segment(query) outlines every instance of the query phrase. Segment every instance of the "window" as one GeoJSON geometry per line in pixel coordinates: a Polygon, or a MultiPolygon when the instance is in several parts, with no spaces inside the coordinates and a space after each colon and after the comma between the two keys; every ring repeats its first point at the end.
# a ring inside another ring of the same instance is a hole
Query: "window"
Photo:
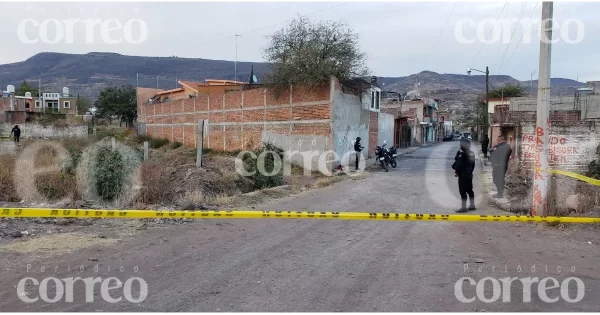
{"type": "Polygon", "coordinates": [[[25,104],[25,109],[29,109],[30,107],[30,105],[29,101],[26,101],[25,104]]]}
{"type": "Polygon", "coordinates": [[[41,108],[40,102],[41,101],[37,100],[35,102],[35,108],[41,108]]]}
{"type": "Polygon", "coordinates": [[[70,101],[64,101],[63,104],[63,108],[70,108],[70,101]]]}
{"type": "Polygon", "coordinates": [[[376,98],[375,105],[377,110],[379,110],[380,106],[380,96],[381,92],[379,91],[374,92],[376,93],[376,98]]]}
{"type": "Polygon", "coordinates": [[[371,100],[371,109],[374,109],[375,108],[374,104],[375,98],[375,93],[376,92],[372,91],[371,100]]]}

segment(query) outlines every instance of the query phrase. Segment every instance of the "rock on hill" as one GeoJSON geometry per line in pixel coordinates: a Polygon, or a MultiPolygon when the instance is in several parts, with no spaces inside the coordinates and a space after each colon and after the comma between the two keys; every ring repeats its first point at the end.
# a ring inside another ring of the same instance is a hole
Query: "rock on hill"
{"type": "MultiPolygon", "coordinates": [[[[180,79],[201,81],[208,78],[219,79],[234,79],[234,62],[228,61],[193,58],[126,56],[121,54],[93,52],[86,54],[41,53],[22,62],[0,65],[0,87],[5,89],[8,84],[19,85],[23,80],[34,81],[41,79],[44,87],[54,91],[61,91],[62,86],[68,86],[73,94],[79,93],[86,96],[96,96],[103,87],[130,84],[136,86],[136,73],[148,75],[139,78],[139,86],[156,87],[156,75],[160,76],[158,82],[159,88],[167,89],[176,87],[176,79],[180,79]]],[[[477,94],[485,90],[485,79],[484,75],[442,74],[429,71],[422,72],[404,77],[383,77],[378,79],[380,83],[384,83],[384,89],[402,92],[412,91],[416,82],[420,82],[419,89],[422,95],[430,95],[442,98],[450,102],[469,103],[475,99],[477,94]]],[[[248,81],[252,65],[259,80],[269,71],[269,64],[263,63],[237,62],[238,81],[248,81]]],[[[556,78],[552,80],[554,94],[571,94],[575,88],[584,84],[573,80],[556,78]]],[[[509,76],[490,75],[490,88],[500,87],[507,83],[517,83],[524,87],[525,91],[529,91],[530,81],[519,81],[509,76]]],[[[534,90],[538,86],[534,80],[534,90]]]]}

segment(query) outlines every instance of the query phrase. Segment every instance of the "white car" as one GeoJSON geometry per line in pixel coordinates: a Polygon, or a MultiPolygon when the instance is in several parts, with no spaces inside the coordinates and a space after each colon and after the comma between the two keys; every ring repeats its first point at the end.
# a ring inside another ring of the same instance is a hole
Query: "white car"
{"type": "Polygon", "coordinates": [[[467,136],[468,140],[472,140],[472,136],[470,135],[467,136]]]}

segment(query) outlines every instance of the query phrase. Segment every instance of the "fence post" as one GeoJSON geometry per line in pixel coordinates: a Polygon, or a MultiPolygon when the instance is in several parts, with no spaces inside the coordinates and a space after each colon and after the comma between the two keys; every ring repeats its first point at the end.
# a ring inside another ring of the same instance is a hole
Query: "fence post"
{"type": "Polygon", "coordinates": [[[116,141],[114,137],[111,138],[112,146],[112,151],[115,151],[116,149],[116,141]]]}
{"type": "Polygon", "coordinates": [[[203,146],[204,126],[204,120],[200,120],[198,124],[198,139],[197,143],[198,143],[197,148],[197,152],[196,167],[201,169],[202,165],[202,156],[203,146]]]}
{"type": "Polygon", "coordinates": [[[149,157],[149,143],[150,142],[146,141],[144,143],[144,161],[147,161],[149,157]]]}

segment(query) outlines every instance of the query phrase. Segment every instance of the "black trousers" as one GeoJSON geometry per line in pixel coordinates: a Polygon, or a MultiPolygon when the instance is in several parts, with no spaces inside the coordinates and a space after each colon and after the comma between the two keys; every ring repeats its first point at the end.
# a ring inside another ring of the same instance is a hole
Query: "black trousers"
{"type": "Polygon", "coordinates": [[[473,182],[473,178],[472,177],[460,176],[458,178],[459,191],[461,198],[462,203],[462,207],[465,208],[466,207],[467,197],[470,199],[470,205],[474,205],[474,199],[473,182]]]}
{"type": "Polygon", "coordinates": [[[14,142],[19,143],[20,137],[20,135],[15,135],[14,138],[14,142]]]}
{"type": "Polygon", "coordinates": [[[355,151],[355,170],[359,170],[359,163],[360,157],[360,153],[361,152],[355,151]]]}
{"type": "Polygon", "coordinates": [[[497,189],[497,191],[499,196],[503,196],[505,181],[505,176],[507,169],[508,168],[500,166],[497,166],[493,167],[493,181],[497,189]]]}
{"type": "Polygon", "coordinates": [[[488,149],[487,146],[482,146],[482,151],[484,155],[484,157],[488,157],[487,156],[488,149]]]}

